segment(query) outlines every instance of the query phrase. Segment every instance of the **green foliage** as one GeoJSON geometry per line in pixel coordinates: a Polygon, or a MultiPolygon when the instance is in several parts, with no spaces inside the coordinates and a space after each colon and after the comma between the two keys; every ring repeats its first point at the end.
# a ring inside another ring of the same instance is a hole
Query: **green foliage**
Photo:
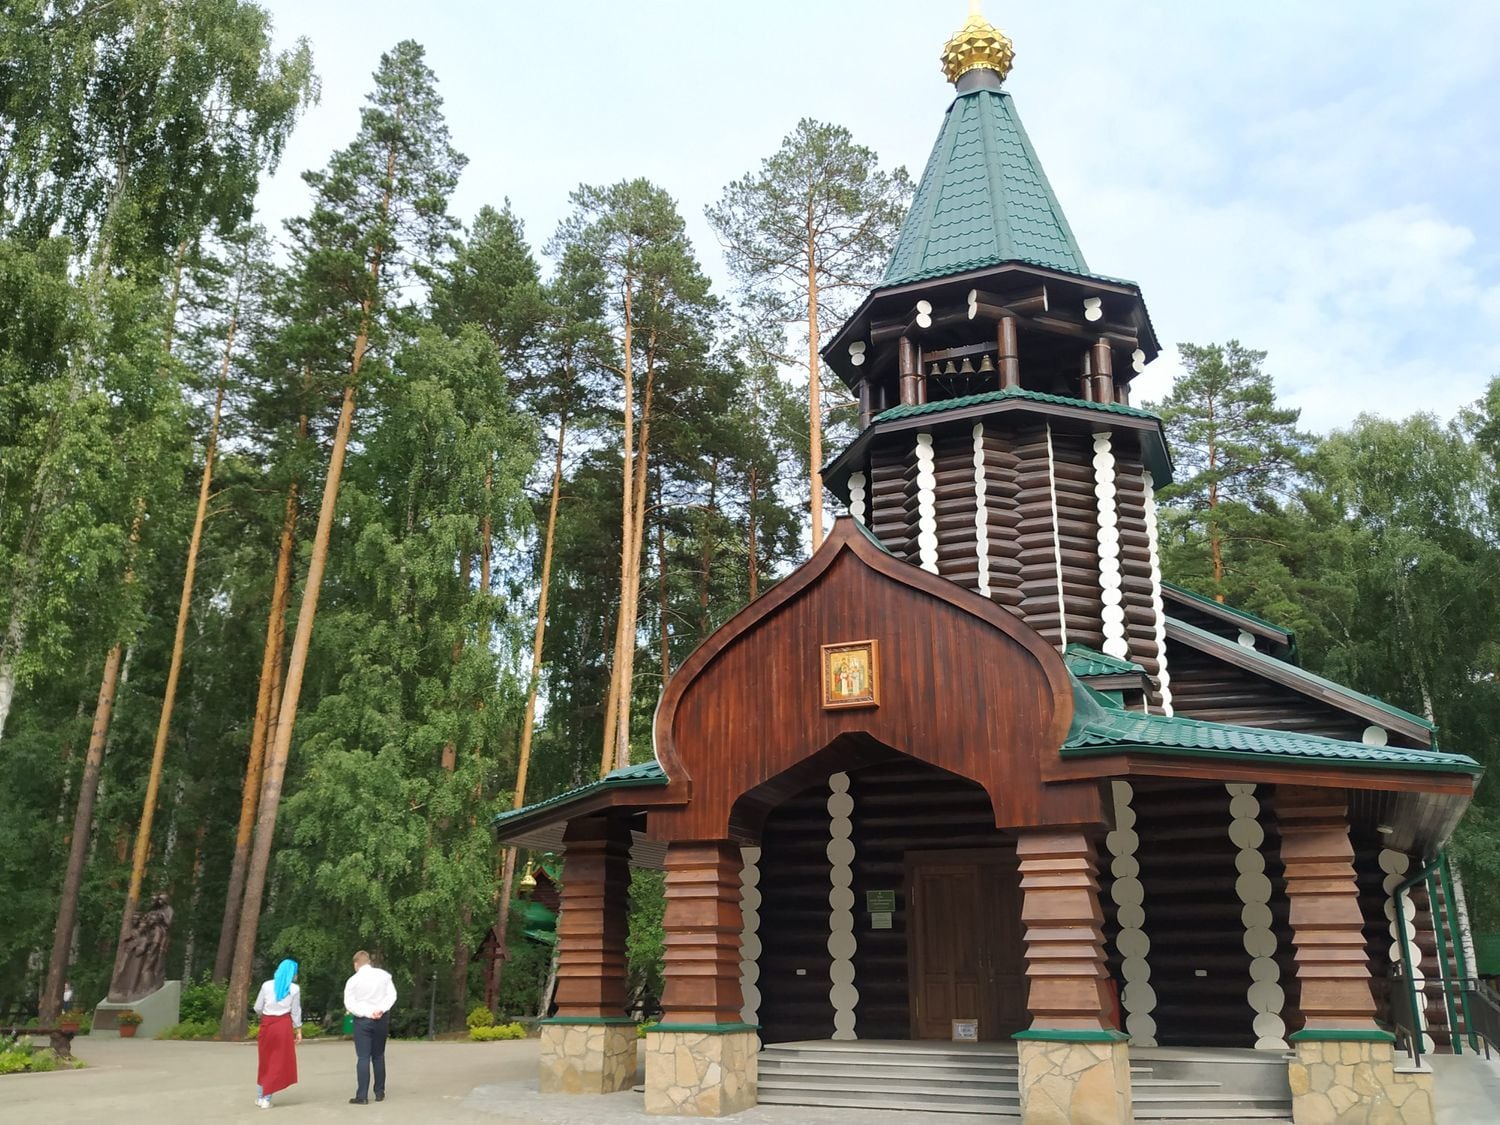
{"type": "Polygon", "coordinates": [[[310,1022],[304,1022],[300,1029],[303,1039],[308,1040],[318,1039],[324,1037],[327,1033],[326,1029],[321,1024],[310,1022]]]}
{"type": "Polygon", "coordinates": [[[218,1035],[219,1027],[218,1018],[212,1020],[198,1021],[182,1021],[161,1030],[154,1036],[158,1040],[212,1040],[218,1035]]]}
{"type": "Polygon", "coordinates": [[[497,1026],[470,1026],[469,1038],[474,1041],[490,1041],[523,1039],[527,1037],[526,1029],[519,1023],[514,1022],[497,1026]]]}
{"type": "Polygon", "coordinates": [[[117,1020],[120,1025],[127,1026],[137,1026],[142,1023],[144,1018],[138,1013],[133,1010],[125,1010],[118,1013],[117,1020]]]}
{"type": "Polygon", "coordinates": [[[16,1046],[0,1049],[0,1075],[26,1072],[33,1069],[33,1058],[29,1050],[25,1051],[16,1046]]]}
{"type": "Polygon", "coordinates": [[[664,944],[665,872],[632,867],[629,901],[630,908],[627,933],[627,967],[630,995],[641,1000],[648,1009],[654,1008],[661,995],[664,975],[664,944]]]}
{"type": "Polygon", "coordinates": [[[490,1009],[483,1005],[477,1005],[468,1012],[466,1019],[466,1024],[471,1030],[492,1027],[495,1023],[495,1018],[490,1009]]]}
{"type": "Polygon", "coordinates": [[[639,1040],[644,1040],[649,1032],[657,1026],[660,1021],[653,1019],[647,1020],[637,1025],[636,1030],[636,1038],[639,1040]]]}
{"type": "Polygon", "coordinates": [[[209,1022],[217,1020],[223,1009],[227,985],[215,983],[205,976],[183,986],[179,1008],[179,1017],[183,1023],[209,1022]]]}

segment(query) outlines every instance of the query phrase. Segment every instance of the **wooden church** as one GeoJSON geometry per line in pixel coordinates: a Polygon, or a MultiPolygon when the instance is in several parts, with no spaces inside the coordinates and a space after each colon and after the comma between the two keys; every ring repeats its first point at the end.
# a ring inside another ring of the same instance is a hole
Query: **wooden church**
{"type": "Polygon", "coordinates": [[[637,1031],[626,1011],[626,909],[630,865],[666,869],[664,1017],[645,1036],[645,1107],[650,1113],[721,1116],[763,1101],[995,1113],[1041,1124],[1261,1117],[1301,1122],[1432,1122],[1430,1072],[1401,1047],[1441,1048],[1458,1024],[1433,982],[1464,973],[1440,853],[1471,798],[1481,769],[1471,757],[1437,751],[1430,722],[1300,669],[1286,629],[1172,586],[1159,571],[1155,493],[1173,474],[1160,419],[1130,403],[1130,381],[1161,350],[1137,285],[1090,272],[1004,86],[1012,43],[975,12],[943,52],[955,92],[883,281],[823,350],[826,361],[860,398],[862,432],[826,469],[827,484],[848,506],[819,551],[706,640],[667,684],[655,718],[655,759],[495,820],[498,840],[564,855],[556,1012],[541,1030],[541,1089],[601,1095],[637,1083],[637,1031]]]}

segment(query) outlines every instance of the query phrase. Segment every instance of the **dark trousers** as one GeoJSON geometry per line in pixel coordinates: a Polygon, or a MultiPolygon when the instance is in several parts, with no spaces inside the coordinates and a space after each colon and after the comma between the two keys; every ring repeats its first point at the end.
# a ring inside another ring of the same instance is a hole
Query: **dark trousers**
{"type": "Polygon", "coordinates": [[[386,1078],[384,1053],[388,1035],[389,1019],[388,1014],[379,1019],[356,1017],[353,1022],[353,1037],[357,1055],[357,1098],[363,1100],[368,1098],[370,1075],[372,1064],[374,1073],[374,1093],[378,1098],[385,1094],[386,1078]]]}

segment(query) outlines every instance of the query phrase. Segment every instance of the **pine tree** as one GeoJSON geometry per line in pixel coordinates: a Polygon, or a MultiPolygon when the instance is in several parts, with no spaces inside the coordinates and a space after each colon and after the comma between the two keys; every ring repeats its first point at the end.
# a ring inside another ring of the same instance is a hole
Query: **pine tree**
{"type": "Polygon", "coordinates": [[[876,152],[855,143],[848,129],[805,117],[756,171],[727,186],[719,203],[706,212],[727,252],[728,261],[765,340],[780,342],[790,321],[806,323],[809,402],[809,464],[812,548],[816,551],[823,539],[822,457],[824,419],[818,342],[824,333],[837,328],[869,290],[877,285],[911,199],[912,185],[904,168],[882,171],[876,152]]]}
{"type": "Polygon", "coordinates": [[[316,371],[341,367],[340,407],[273,741],[269,750],[221,1032],[228,1038],[243,1037],[251,965],[282,788],[334,522],[340,481],[359,391],[379,377],[381,350],[386,344],[404,284],[415,283],[450,246],[455,223],[447,214],[447,202],[465,160],[451,148],[434,81],[418,44],[406,40],[382,57],[356,140],[333,157],[326,171],[305,176],[316,197],[311,215],[290,225],[295,244],[295,286],[299,307],[299,349],[316,371]]]}
{"type": "Polygon", "coordinates": [[[1205,592],[1223,602],[1231,566],[1227,558],[1231,547],[1261,539],[1254,528],[1256,513],[1290,491],[1309,439],[1295,429],[1300,411],[1277,405],[1272,377],[1261,369],[1266,353],[1246,348],[1234,340],[1222,345],[1179,344],[1184,370],[1165,399],[1145,406],[1161,415],[1178,469],[1174,483],[1157,493],[1160,500],[1171,507],[1174,526],[1167,528],[1169,565],[1177,562],[1170,549],[1172,542],[1201,540],[1207,545],[1208,574],[1197,580],[1174,564],[1168,566],[1176,580],[1205,587],[1205,592]]]}

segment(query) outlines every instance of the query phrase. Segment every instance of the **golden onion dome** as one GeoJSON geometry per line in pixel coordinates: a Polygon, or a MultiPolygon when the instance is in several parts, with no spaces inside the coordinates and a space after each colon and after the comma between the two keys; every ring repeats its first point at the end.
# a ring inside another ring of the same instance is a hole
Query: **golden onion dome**
{"type": "Polygon", "coordinates": [[[996,72],[1003,80],[1010,71],[1014,57],[1013,43],[1006,35],[987,21],[979,11],[979,0],[971,0],[969,18],[956,34],[945,44],[941,58],[944,73],[950,82],[956,83],[963,74],[976,69],[988,69],[996,72]]]}

